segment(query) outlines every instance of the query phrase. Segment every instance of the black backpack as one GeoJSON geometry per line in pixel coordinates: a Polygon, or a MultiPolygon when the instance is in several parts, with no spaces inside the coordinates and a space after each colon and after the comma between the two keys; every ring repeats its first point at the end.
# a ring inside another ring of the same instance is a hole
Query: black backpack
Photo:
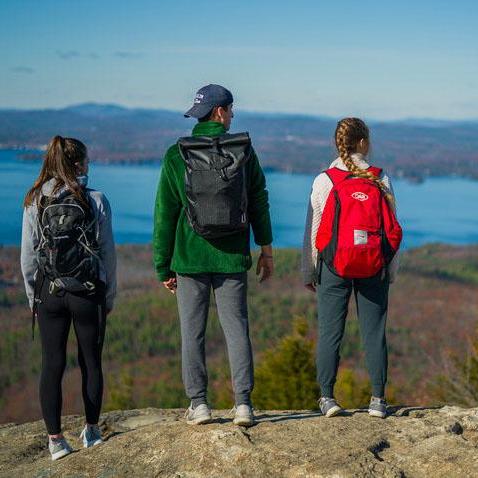
{"type": "Polygon", "coordinates": [[[99,261],[98,246],[96,238],[96,227],[97,223],[89,202],[88,194],[84,192],[84,203],[78,200],[71,191],[67,190],[55,197],[42,197],[38,216],[40,231],[40,241],[37,251],[37,256],[40,277],[47,278],[51,281],[50,291],[54,290],[63,290],[71,292],[95,292],[99,275],[99,261]]]}
{"type": "Polygon", "coordinates": [[[247,132],[237,134],[226,134],[216,137],[199,136],[179,138],[178,143],[179,151],[185,163],[185,190],[187,201],[186,213],[189,223],[195,232],[204,237],[210,239],[222,237],[238,233],[249,229],[247,180],[246,166],[252,153],[251,141],[247,132]]]}

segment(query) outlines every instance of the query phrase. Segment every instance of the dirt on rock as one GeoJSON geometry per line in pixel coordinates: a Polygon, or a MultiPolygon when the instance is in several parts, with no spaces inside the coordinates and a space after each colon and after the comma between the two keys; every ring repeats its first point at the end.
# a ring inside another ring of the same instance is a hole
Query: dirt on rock
{"type": "Polygon", "coordinates": [[[227,411],[216,411],[214,423],[201,426],[188,426],[183,419],[184,410],[147,409],[110,412],[101,416],[101,427],[106,443],[89,449],[83,449],[79,437],[83,422],[82,416],[68,416],[63,419],[65,435],[76,452],[52,463],[47,446],[47,439],[42,421],[18,425],[14,424],[0,425],[0,478],[34,477],[38,478],[57,477],[79,478],[158,477],[190,478],[215,477],[285,477],[289,478],[390,477],[478,477],[478,409],[446,407],[436,409],[396,407],[385,420],[370,417],[365,410],[353,410],[329,419],[314,411],[256,411],[257,424],[249,429],[234,426],[227,411]]]}

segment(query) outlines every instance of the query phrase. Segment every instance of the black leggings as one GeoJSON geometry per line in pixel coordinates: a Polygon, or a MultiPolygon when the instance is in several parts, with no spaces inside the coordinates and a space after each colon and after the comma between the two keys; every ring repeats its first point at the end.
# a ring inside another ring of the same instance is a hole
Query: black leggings
{"type": "Polygon", "coordinates": [[[78,360],[82,376],[82,392],[87,423],[92,424],[98,423],[101,407],[103,391],[103,380],[101,358],[105,327],[104,288],[92,295],[67,293],[49,294],[49,281],[45,279],[40,295],[41,301],[38,305],[38,321],[42,345],[42,367],[39,390],[42,411],[47,430],[50,435],[61,433],[62,388],[61,384],[66,362],[67,341],[72,320],[77,339],[78,347],[78,360]]]}

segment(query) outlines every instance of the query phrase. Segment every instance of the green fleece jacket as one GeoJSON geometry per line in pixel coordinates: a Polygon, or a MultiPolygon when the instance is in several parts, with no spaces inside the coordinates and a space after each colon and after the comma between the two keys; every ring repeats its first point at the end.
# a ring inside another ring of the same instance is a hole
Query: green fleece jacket
{"type": "MultiPolygon", "coordinates": [[[[218,239],[206,239],[196,233],[189,224],[185,211],[187,203],[184,184],[185,166],[176,143],[169,148],[164,158],[157,192],[154,215],[153,250],[154,265],[159,281],[166,281],[177,273],[234,273],[247,271],[252,265],[250,250],[250,232],[246,231],[218,239]]],[[[254,152],[247,164],[248,198],[248,213],[256,245],[267,245],[272,243],[272,234],[265,178],[256,155],[254,152]]],[[[205,122],[196,124],[193,130],[193,136],[218,136],[226,132],[222,124],[215,122],[205,122]]]]}

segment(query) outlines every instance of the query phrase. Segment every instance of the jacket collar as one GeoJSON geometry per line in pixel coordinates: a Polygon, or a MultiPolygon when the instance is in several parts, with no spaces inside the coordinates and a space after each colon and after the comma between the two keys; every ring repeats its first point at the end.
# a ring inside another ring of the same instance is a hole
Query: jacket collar
{"type": "MultiPolygon", "coordinates": [[[[366,157],[362,154],[358,153],[353,153],[351,157],[355,164],[361,169],[366,169],[370,167],[369,163],[366,161],[366,157]]],[[[331,163],[329,167],[331,168],[336,167],[339,169],[343,170],[347,170],[347,168],[344,163],[342,159],[338,157],[331,163]]]]}
{"type": "Polygon", "coordinates": [[[218,122],[210,121],[205,122],[198,122],[194,127],[192,133],[193,136],[218,136],[224,134],[226,130],[223,124],[218,122]]]}

